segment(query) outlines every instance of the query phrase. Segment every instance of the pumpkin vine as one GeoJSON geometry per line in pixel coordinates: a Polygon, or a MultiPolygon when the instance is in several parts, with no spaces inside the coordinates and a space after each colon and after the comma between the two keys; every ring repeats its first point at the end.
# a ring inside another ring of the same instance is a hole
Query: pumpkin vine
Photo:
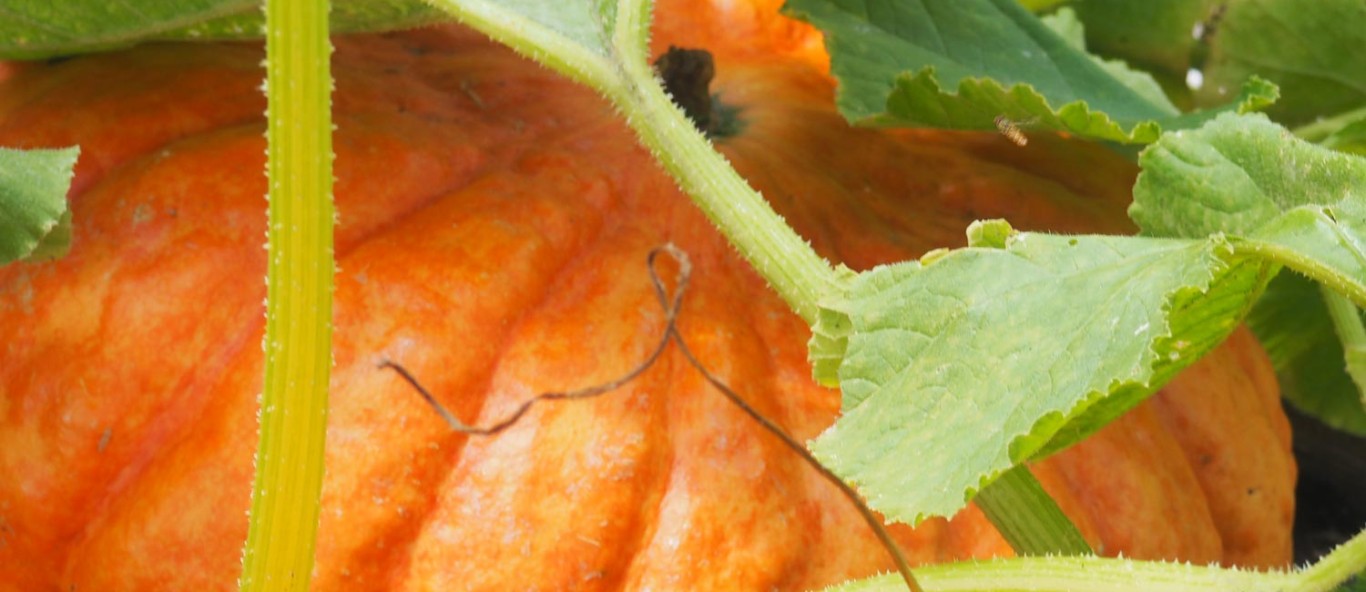
{"type": "Polygon", "coordinates": [[[312,576],[323,478],[330,370],[332,301],[334,264],[333,243],[332,162],[328,0],[303,2],[267,1],[267,61],[269,217],[264,386],[259,409],[259,440],[248,530],[239,590],[308,590],[312,576]]]}

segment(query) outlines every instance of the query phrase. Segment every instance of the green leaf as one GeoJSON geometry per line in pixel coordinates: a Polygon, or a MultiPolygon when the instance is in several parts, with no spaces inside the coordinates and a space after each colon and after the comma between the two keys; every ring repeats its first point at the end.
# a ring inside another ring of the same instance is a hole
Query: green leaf
{"type": "Polygon", "coordinates": [[[1285,89],[1281,100],[1267,111],[1272,118],[1287,125],[1299,125],[1323,115],[1344,111],[1366,103],[1366,52],[1361,49],[1366,40],[1366,4],[1358,0],[1242,0],[1222,3],[1226,7],[1207,35],[1209,58],[1202,66],[1204,83],[1196,97],[1200,105],[1224,103],[1230,93],[1252,75],[1267,78],[1285,89]]]}
{"type": "MultiPolygon", "coordinates": [[[[1147,235],[1198,237],[1218,232],[1241,235],[1230,239],[1238,250],[1255,252],[1288,265],[1360,304],[1366,303],[1366,167],[1366,159],[1328,150],[1298,139],[1262,116],[1222,117],[1196,132],[1166,136],[1139,157],[1143,169],[1135,189],[1135,202],[1129,212],[1147,235]]],[[[1276,366],[1287,398],[1329,424],[1360,433],[1366,426],[1359,392],[1345,371],[1344,350],[1319,292],[1298,278],[1278,281],[1252,317],[1253,328],[1265,342],[1276,366]]]]}
{"type": "MultiPolygon", "coordinates": [[[[840,81],[837,103],[845,117],[862,126],[919,126],[983,130],[993,129],[999,116],[1033,129],[1057,130],[1097,139],[1144,143],[1156,140],[1161,128],[1195,127],[1215,113],[1179,115],[1169,103],[1157,102],[1120,81],[1083,51],[1079,51],[1012,0],[926,0],[914,3],[886,3],[873,0],[790,0],[784,10],[821,28],[832,59],[832,70],[840,81]]],[[[1256,82],[1247,85],[1243,98],[1224,109],[1253,110],[1274,99],[1274,90],[1266,83],[1256,82]]]]}
{"type": "Polygon", "coordinates": [[[1223,116],[1194,132],[1167,135],[1140,155],[1141,173],[1135,187],[1135,201],[1129,213],[1147,235],[1200,237],[1215,233],[1238,235],[1233,240],[1237,249],[1271,258],[1332,287],[1362,306],[1366,300],[1366,159],[1328,150],[1303,141],[1261,116],[1223,116]]]}
{"type": "Polygon", "coordinates": [[[1140,3],[1129,0],[1087,0],[1073,5],[1078,16],[1086,26],[1087,44],[1092,50],[1107,56],[1117,57],[1166,79],[1183,85],[1188,70],[1199,61],[1203,48],[1199,36],[1210,29],[1203,23],[1214,18],[1219,0],[1146,0],[1140,3]]]}
{"type": "MultiPolygon", "coordinates": [[[[117,3],[94,0],[52,2],[45,0],[9,0],[0,11],[0,59],[32,59],[112,49],[152,40],[176,40],[253,39],[262,37],[264,22],[260,0],[147,0],[117,3]]],[[[332,29],[337,32],[392,30],[451,20],[441,12],[419,0],[337,0],[331,15],[332,29]]]]}
{"type": "Polygon", "coordinates": [[[1289,132],[1260,115],[1223,116],[1196,131],[1169,134],[1143,152],[1138,161],[1142,169],[1134,189],[1135,201],[1129,213],[1147,235],[1197,238],[1220,232],[1247,236],[1287,211],[1302,206],[1337,204],[1353,193],[1366,189],[1366,161],[1328,150],[1295,138],[1289,132]]]}
{"type": "Polygon", "coordinates": [[[1133,406],[1230,333],[1275,269],[1256,260],[1230,259],[1229,243],[1216,236],[1201,241],[1095,236],[1071,237],[1028,233],[1011,236],[1005,249],[966,248],[951,253],[926,266],[917,261],[876,268],[854,279],[847,299],[826,306],[811,343],[812,350],[833,357],[842,350],[843,363],[825,365],[843,389],[843,416],[813,444],[813,452],[836,473],[856,484],[873,506],[892,520],[914,523],[929,515],[949,516],[962,507],[969,495],[1012,465],[1070,445],[1133,406]]]}
{"type": "MultiPolygon", "coordinates": [[[[1096,64],[1100,66],[1113,77],[1128,87],[1141,97],[1171,112],[1179,111],[1170,101],[1156,80],[1148,73],[1132,69],[1121,60],[1106,60],[1094,55],[1088,54],[1096,64]]],[[[1084,26],[1071,8],[1065,7],[1041,19],[1046,25],[1057,33],[1070,45],[1078,51],[1086,52],[1084,26]]]]}
{"type": "Polygon", "coordinates": [[[71,239],[71,218],[66,199],[74,173],[74,166],[79,153],[78,147],[59,149],[23,150],[0,148],[0,265],[22,259],[38,260],[55,258],[65,254],[71,239]]]}
{"type": "Polygon", "coordinates": [[[1321,291],[1316,283],[1297,274],[1287,273],[1275,278],[1249,315],[1247,322],[1267,352],[1278,375],[1282,396],[1297,408],[1335,428],[1366,437],[1366,412],[1359,401],[1358,389],[1344,369],[1344,351],[1324,304],[1321,291]]]}

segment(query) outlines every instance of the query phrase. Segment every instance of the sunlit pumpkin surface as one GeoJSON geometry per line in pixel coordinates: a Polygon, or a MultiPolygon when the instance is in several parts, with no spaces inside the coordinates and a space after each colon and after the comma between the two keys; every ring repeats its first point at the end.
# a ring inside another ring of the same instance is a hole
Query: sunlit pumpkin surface
{"type": "MultiPolygon", "coordinates": [[[[334,367],[322,519],[313,587],[326,590],[804,590],[888,569],[891,564],[845,498],[717,394],[672,350],[639,380],[596,400],[542,405],[506,433],[487,439],[454,434],[413,391],[375,363],[388,358],[404,364],[459,417],[476,424],[491,423],[537,392],[576,388],[610,380],[637,365],[658,340],[664,318],[649,286],[644,254],[669,240],[688,252],[695,269],[680,321],[683,335],[709,368],[800,439],[811,439],[834,420],[840,395],[814,385],[804,353],[808,330],[737,256],[599,98],[467,30],[448,28],[337,40],[336,60],[337,275],[334,367]]],[[[246,532],[262,362],[265,194],[261,51],[252,45],[157,46],[22,69],[0,85],[0,146],[82,146],[74,189],[75,243],[69,257],[54,263],[0,269],[0,591],[233,590],[246,532]]],[[[1124,233],[1132,165],[1102,149],[1035,134],[1025,149],[998,136],[850,130],[834,111],[818,37],[801,27],[763,15],[774,6],[731,6],[732,13],[688,12],[664,2],[654,44],[704,46],[717,56],[716,93],[739,113],[743,129],[716,145],[820,253],[858,269],[964,243],[963,230],[974,219],[1006,217],[1018,228],[1124,233]]],[[[1289,562],[1295,468],[1270,366],[1250,335],[1242,331],[1153,399],[1089,440],[1033,468],[1098,551],[1106,554],[1275,567],[1289,562]]],[[[916,563],[1008,554],[1008,548],[976,509],[895,532],[916,563]]]]}

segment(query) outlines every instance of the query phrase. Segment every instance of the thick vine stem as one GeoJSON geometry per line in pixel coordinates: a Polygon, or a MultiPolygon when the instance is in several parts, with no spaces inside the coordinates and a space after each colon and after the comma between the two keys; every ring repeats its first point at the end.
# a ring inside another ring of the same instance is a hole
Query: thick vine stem
{"type": "MultiPolygon", "coordinates": [[[[927,592],[1013,592],[1027,590],[1033,592],[1320,592],[1295,587],[1295,574],[1228,569],[1217,566],[1199,566],[1183,563],[1166,563],[1088,556],[1030,557],[929,565],[916,568],[927,592]]],[[[829,588],[824,592],[890,592],[900,587],[894,576],[885,575],[829,588]]]]}
{"type": "MultiPolygon", "coordinates": [[[[1297,571],[1259,571],[1235,568],[1088,556],[1014,558],[920,566],[917,575],[929,592],[1011,592],[1021,590],[1040,592],[1327,592],[1335,590],[1354,575],[1366,572],[1366,531],[1363,531],[1311,566],[1297,571]]],[[[899,582],[890,574],[828,588],[825,592],[879,592],[899,589],[899,582]]]]}
{"type": "Polygon", "coordinates": [[[1294,575],[1299,582],[1297,589],[1302,592],[1325,592],[1336,589],[1339,585],[1355,575],[1366,574],[1366,530],[1363,530],[1314,564],[1294,575]]]}
{"type": "Polygon", "coordinates": [[[269,193],[268,263],[264,385],[260,411],[260,428],[248,532],[239,587],[243,591],[307,591],[311,579],[322,486],[331,350],[333,243],[332,164],[328,20],[329,0],[268,0],[266,12],[267,32],[268,160],[269,193]]]}

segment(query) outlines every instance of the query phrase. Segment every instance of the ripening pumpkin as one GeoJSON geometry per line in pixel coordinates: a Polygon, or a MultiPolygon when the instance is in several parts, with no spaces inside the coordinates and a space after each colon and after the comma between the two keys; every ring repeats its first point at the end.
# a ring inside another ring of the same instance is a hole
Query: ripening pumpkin
{"type": "MultiPolygon", "coordinates": [[[[455,434],[395,374],[375,368],[383,357],[403,363],[460,418],[488,424],[534,393],[602,383],[639,364],[659,336],[663,317],[648,284],[644,253],[669,240],[688,252],[695,267],[679,326],[708,367],[801,440],[812,438],[834,420],[840,396],[813,384],[804,351],[808,330],[737,256],[597,96],[462,28],[339,38],[335,60],[337,252],[334,367],[323,506],[314,582],[318,590],[801,590],[887,569],[890,563],[845,498],[713,391],[672,351],[637,381],[597,400],[542,404],[509,431],[489,439],[455,434]]],[[[71,196],[77,224],[73,251],[55,263],[9,265],[0,275],[0,590],[228,590],[234,587],[245,533],[260,384],[265,219],[260,48],[231,45],[155,46],[23,68],[0,85],[0,146],[82,145],[71,196]]],[[[854,130],[836,115],[817,34],[773,15],[773,2],[659,7],[655,46],[704,46],[717,57],[716,95],[738,115],[736,132],[715,144],[826,257],[859,269],[963,242],[963,229],[973,219],[1007,217],[1017,228],[1121,233],[1131,229],[1123,213],[1134,169],[1102,149],[1040,136],[1023,149],[990,135],[854,130]]],[[[1295,468],[1271,370],[1257,344],[1243,330],[1151,400],[1085,442],[1032,467],[1097,549],[1106,554],[1262,566],[1288,563],[1295,468]]],[[[1010,550],[972,507],[955,517],[895,531],[913,562],[1005,555],[1010,550]]]]}

